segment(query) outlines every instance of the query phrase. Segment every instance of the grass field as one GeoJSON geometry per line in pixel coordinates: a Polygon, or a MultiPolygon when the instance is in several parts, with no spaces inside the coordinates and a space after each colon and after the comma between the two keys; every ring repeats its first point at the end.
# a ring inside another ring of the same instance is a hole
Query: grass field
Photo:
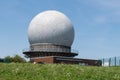
{"type": "Polygon", "coordinates": [[[120,80],[120,67],[97,67],[87,66],[73,65],[57,64],[34,64],[26,63],[22,64],[16,63],[4,64],[6,63],[0,63],[0,80],[120,80]]]}

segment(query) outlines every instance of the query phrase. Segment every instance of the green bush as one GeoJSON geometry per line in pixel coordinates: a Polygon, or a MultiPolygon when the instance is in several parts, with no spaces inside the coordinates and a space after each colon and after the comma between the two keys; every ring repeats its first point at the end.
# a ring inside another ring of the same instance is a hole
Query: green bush
{"type": "Polygon", "coordinates": [[[6,63],[8,63],[12,62],[12,57],[8,56],[7,55],[4,59],[5,64],[6,63]]]}
{"type": "Polygon", "coordinates": [[[26,60],[18,55],[16,55],[12,58],[12,62],[19,63],[25,63],[26,61],[26,60]]]}
{"type": "Polygon", "coordinates": [[[16,55],[12,57],[8,56],[5,57],[4,60],[5,63],[12,63],[10,62],[19,63],[25,63],[26,61],[26,60],[18,55],[16,55]]]}

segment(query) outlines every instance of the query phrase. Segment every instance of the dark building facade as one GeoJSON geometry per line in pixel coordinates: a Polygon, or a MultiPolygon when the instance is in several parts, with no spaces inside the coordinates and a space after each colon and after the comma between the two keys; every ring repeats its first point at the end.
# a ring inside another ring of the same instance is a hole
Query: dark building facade
{"type": "Polygon", "coordinates": [[[48,64],[77,64],[81,65],[96,66],[101,66],[101,61],[99,60],[85,59],[75,58],[73,58],[79,54],[75,53],[71,53],[59,52],[47,52],[33,51],[24,51],[23,54],[24,54],[28,57],[30,58],[30,62],[32,63],[37,62],[35,63],[48,64]]]}

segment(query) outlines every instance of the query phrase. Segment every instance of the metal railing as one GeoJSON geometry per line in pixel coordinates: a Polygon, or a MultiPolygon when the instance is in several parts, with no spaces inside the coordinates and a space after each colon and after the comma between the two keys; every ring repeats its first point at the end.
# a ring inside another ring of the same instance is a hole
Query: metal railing
{"type": "Polygon", "coordinates": [[[49,48],[45,48],[34,50],[29,49],[31,48],[27,48],[23,49],[23,53],[24,52],[32,51],[30,52],[34,51],[32,52],[36,51],[47,52],[63,52],[74,53],[78,53],[80,52],[74,49],[70,49],[72,50],[68,49],[63,49],[57,48],[59,49],[55,48],[51,48],[47,49],[49,48]]]}
{"type": "Polygon", "coordinates": [[[105,58],[101,59],[102,63],[102,66],[120,66],[120,57],[111,57],[109,58],[105,58]]]}

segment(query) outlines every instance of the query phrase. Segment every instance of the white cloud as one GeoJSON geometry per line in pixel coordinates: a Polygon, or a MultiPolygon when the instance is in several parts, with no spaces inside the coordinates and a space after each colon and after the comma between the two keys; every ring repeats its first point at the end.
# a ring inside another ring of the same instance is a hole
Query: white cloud
{"type": "Polygon", "coordinates": [[[90,2],[95,5],[100,6],[106,8],[110,8],[111,9],[116,8],[120,8],[120,0],[87,0],[90,2]]]}
{"type": "Polygon", "coordinates": [[[120,0],[93,0],[97,2],[95,3],[97,3],[104,7],[112,9],[114,8],[117,9],[115,8],[120,8],[120,0]]]}
{"type": "Polygon", "coordinates": [[[93,23],[94,22],[98,24],[105,24],[107,22],[107,18],[104,16],[97,16],[93,19],[93,23]]]}
{"type": "Polygon", "coordinates": [[[92,5],[99,6],[97,7],[101,8],[106,11],[110,14],[112,13],[115,14],[113,13],[118,14],[120,13],[120,0],[92,0],[92,5]]]}
{"type": "Polygon", "coordinates": [[[116,23],[114,24],[119,23],[120,23],[120,0],[88,0],[88,2],[86,2],[90,7],[91,5],[93,9],[94,8],[96,11],[95,16],[93,16],[93,22],[95,22],[95,24],[104,24],[108,22],[109,23],[116,23]],[[100,12],[97,12],[98,11],[100,12]]]}

